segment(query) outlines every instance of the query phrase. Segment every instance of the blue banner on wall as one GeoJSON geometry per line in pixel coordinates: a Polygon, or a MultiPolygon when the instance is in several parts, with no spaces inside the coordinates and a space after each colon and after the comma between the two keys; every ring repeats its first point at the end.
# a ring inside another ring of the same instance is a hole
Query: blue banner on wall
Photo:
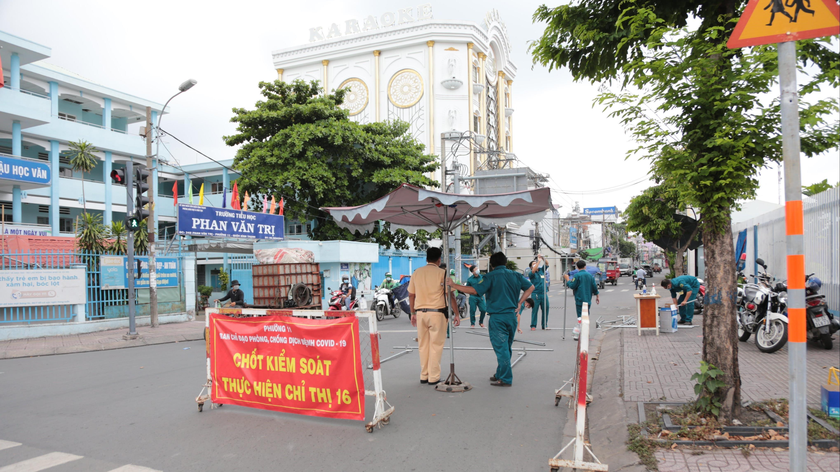
{"type": "MultiPolygon", "coordinates": [[[[126,289],[128,285],[128,277],[134,275],[137,269],[128,267],[127,256],[101,256],[101,285],[103,289],[126,289]]],[[[178,258],[172,257],[156,257],[156,279],[158,288],[170,288],[179,286],[179,269],[178,258]]],[[[149,288],[149,277],[148,256],[135,256],[135,261],[139,261],[141,268],[141,277],[135,280],[135,289],[149,288]]]]}
{"type": "Polygon", "coordinates": [[[200,206],[196,205],[180,204],[178,208],[178,235],[228,237],[246,239],[284,239],[284,217],[280,215],[275,215],[246,211],[200,206]]]}
{"type": "Polygon", "coordinates": [[[49,185],[51,178],[50,169],[49,165],[44,163],[14,158],[0,155],[0,179],[45,185],[49,185]]]}

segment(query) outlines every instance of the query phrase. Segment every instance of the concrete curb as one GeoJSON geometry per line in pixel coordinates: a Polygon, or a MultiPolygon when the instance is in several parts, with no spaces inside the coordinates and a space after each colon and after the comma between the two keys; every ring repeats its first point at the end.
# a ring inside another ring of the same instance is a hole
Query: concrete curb
{"type": "MultiPolygon", "coordinates": [[[[40,323],[25,325],[0,326],[0,341],[10,341],[45,337],[87,334],[115,329],[128,328],[129,324],[129,318],[116,318],[112,319],[78,322],[56,323],[40,323]]],[[[164,314],[159,315],[159,324],[163,324],[187,322],[195,320],[195,314],[184,312],[186,313],[164,314]]],[[[137,316],[135,320],[138,327],[151,325],[150,316],[137,316]]]]}
{"type": "Polygon", "coordinates": [[[150,338],[144,338],[142,335],[136,339],[97,344],[65,346],[27,350],[0,351],[0,360],[5,359],[10,359],[34,357],[90,352],[112,350],[153,345],[203,340],[203,332],[199,332],[194,335],[167,335],[150,338]]]}

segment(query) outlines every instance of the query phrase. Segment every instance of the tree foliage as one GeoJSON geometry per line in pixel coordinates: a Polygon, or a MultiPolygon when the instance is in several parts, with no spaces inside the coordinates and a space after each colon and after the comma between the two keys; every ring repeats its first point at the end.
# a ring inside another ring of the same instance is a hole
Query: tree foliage
{"type": "Polygon", "coordinates": [[[83,140],[77,142],[70,141],[69,146],[71,150],[70,164],[73,170],[82,173],[83,207],[86,214],[86,203],[84,179],[84,174],[90,172],[96,165],[96,158],[93,154],[98,151],[91,143],[83,140]]]}
{"type": "Polygon", "coordinates": [[[835,187],[840,187],[840,182],[839,182],[833,186],[829,184],[827,179],[823,179],[822,181],[808,186],[802,186],[802,194],[806,196],[813,196],[817,194],[825,191],[835,187]]]}
{"type": "Polygon", "coordinates": [[[675,217],[678,211],[685,211],[686,207],[681,199],[679,190],[671,183],[666,181],[658,185],[650,187],[632,199],[624,213],[627,220],[627,227],[629,231],[641,234],[644,239],[648,241],[667,239],[675,242],[671,245],[662,249],[675,252],[677,256],[674,268],[675,272],[680,275],[684,274],[684,268],[682,262],[684,253],[688,247],[695,239],[699,225],[695,229],[689,236],[685,245],[681,247],[680,242],[685,231],[682,225],[675,217]]]}
{"type": "Polygon", "coordinates": [[[345,89],[324,95],[317,81],[307,83],[299,80],[290,84],[278,81],[259,83],[263,99],[250,110],[235,108],[231,121],[237,123],[237,133],[224,139],[229,146],[240,146],[233,165],[242,175],[238,181],[240,192],[286,199],[285,214],[287,218],[302,221],[316,220],[314,227],[309,229],[310,237],[322,240],[371,240],[384,245],[404,249],[409,235],[403,231],[391,232],[389,224],[380,225],[372,234],[353,234],[341,228],[319,208],[327,206],[353,206],[371,202],[394,190],[402,183],[424,186],[438,186],[426,175],[439,167],[435,156],[424,154],[424,148],[411,137],[406,123],[393,121],[361,124],[349,119],[348,112],[339,107],[344,101],[345,89]]]}

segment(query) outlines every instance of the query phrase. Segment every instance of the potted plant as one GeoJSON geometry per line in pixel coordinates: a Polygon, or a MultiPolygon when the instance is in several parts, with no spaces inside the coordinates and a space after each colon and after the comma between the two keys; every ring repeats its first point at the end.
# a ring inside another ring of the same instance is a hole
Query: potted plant
{"type": "Polygon", "coordinates": [[[203,285],[197,286],[197,290],[200,295],[200,303],[202,308],[208,306],[208,301],[211,294],[213,290],[212,287],[207,286],[203,285]]]}

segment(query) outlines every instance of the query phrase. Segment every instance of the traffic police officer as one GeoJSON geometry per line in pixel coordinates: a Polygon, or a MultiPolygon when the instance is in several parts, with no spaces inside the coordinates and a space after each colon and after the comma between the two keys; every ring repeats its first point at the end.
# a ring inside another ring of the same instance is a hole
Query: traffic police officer
{"type": "Polygon", "coordinates": [[[680,317],[679,324],[692,325],[695,303],[696,298],[700,288],[700,283],[696,277],[689,275],[684,275],[671,279],[664,279],[661,283],[662,288],[669,289],[675,305],[679,305],[679,311],[680,317]],[[678,299],[678,292],[683,292],[678,299]]]}
{"type": "Polygon", "coordinates": [[[489,330],[490,339],[497,358],[497,371],[490,379],[492,386],[512,386],[512,377],[511,359],[512,353],[511,347],[518,327],[516,312],[517,308],[529,297],[534,290],[533,285],[520,274],[506,268],[507,258],[501,251],[491,255],[490,261],[491,269],[475,287],[458,285],[453,282],[447,282],[454,288],[467,294],[482,296],[486,294],[488,309],[490,315],[489,330]]]}

